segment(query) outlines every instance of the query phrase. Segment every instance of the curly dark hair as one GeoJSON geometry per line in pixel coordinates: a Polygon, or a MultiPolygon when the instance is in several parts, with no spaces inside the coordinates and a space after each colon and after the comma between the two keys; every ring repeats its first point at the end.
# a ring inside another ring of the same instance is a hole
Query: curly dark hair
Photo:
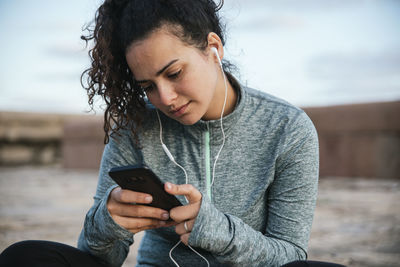
{"type": "MultiPolygon", "coordinates": [[[[218,5],[212,0],[197,0],[193,1],[183,0],[106,0],[96,11],[95,20],[84,28],[89,33],[80,37],[87,43],[93,39],[94,47],[88,51],[91,59],[91,66],[81,74],[81,84],[87,90],[89,107],[93,110],[95,97],[100,96],[105,102],[106,106],[104,117],[105,144],[109,142],[109,137],[121,129],[130,129],[136,141],[138,141],[137,133],[146,113],[145,102],[145,94],[141,87],[136,83],[133,75],[128,66],[125,56],[127,50],[133,42],[144,39],[153,32],[163,26],[167,26],[170,31],[184,42],[202,50],[207,47],[207,37],[210,32],[214,32],[221,38],[222,44],[225,44],[224,35],[218,12],[223,7],[223,0],[218,5]],[[86,77],[86,85],[83,83],[86,77]],[[95,27],[90,26],[94,23],[95,27]]],[[[224,67],[225,71],[233,66],[228,61],[224,61],[224,67]]]]}

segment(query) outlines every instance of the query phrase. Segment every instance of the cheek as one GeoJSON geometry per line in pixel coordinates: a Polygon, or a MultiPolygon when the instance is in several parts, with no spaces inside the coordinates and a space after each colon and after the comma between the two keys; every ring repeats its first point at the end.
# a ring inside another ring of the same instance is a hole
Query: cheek
{"type": "Polygon", "coordinates": [[[194,92],[196,92],[197,85],[198,83],[195,77],[192,76],[194,75],[187,75],[184,77],[178,82],[174,85],[176,93],[177,93],[181,96],[188,97],[190,98],[194,96],[194,92]]]}
{"type": "Polygon", "coordinates": [[[178,86],[180,94],[194,97],[199,96],[205,96],[203,95],[207,93],[207,88],[211,86],[213,77],[211,76],[210,78],[210,73],[206,70],[205,70],[200,67],[195,70],[192,71],[190,75],[185,76],[180,82],[178,86]]]}

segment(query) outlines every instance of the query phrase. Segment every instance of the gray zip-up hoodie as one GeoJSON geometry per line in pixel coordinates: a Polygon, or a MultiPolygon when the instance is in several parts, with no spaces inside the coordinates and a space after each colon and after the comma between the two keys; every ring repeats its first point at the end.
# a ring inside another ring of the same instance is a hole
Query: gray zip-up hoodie
{"type": "MultiPolygon", "coordinates": [[[[189,239],[189,244],[207,258],[211,266],[279,266],[285,263],[306,258],[306,254],[317,194],[318,168],[318,144],[316,131],[311,121],[303,111],[273,96],[240,85],[238,102],[234,111],[222,119],[227,140],[216,165],[215,180],[210,189],[213,163],[222,142],[222,136],[219,120],[211,121],[200,121],[193,125],[186,126],[160,113],[163,129],[163,140],[178,163],[186,169],[190,182],[203,194],[201,207],[189,239]]],[[[178,184],[186,183],[183,171],[172,163],[162,149],[160,142],[160,130],[155,109],[149,107],[149,112],[139,137],[141,148],[137,148],[129,130],[121,131],[121,136],[106,145],[101,163],[98,185],[93,205],[87,214],[84,226],[79,239],[78,247],[100,258],[112,266],[120,266],[126,258],[130,246],[133,242],[133,234],[115,223],[109,213],[106,206],[109,193],[117,186],[108,175],[109,168],[143,163],[148,166],[163,180],[178,184]]],[[[138,266],[174,266],[168,255],[169,251],[180,240],[173,227],[147,230],[139,249],[138,266]]],[[[182,266],[206,266],[206,262],[182,243],[172,253],[175,260],[182,266]]],[[[183,198],[178,197],[184,203],[183,198]]]]}

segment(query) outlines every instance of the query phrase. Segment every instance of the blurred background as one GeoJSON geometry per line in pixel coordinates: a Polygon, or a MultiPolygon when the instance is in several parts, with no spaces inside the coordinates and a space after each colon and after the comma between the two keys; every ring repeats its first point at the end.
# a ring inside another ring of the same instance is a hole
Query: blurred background
{"type": "MultiPolygon", "coordinates": [[[[400,184],[400,1],[394,0],[278,0],[227,0],[221,12],[227,32],[226,58],[238,66],[239,71],[236,75],[244,84],[277,96],[303,108],[313,121],[319,134],[321,171],[320,191],[310,244],[310,259],[328,260],[353,266],[400,266],[400,184]]],[[[103,145],[102,115],[102,102],[97,102],[96,112],[88,113],[87,96],[80,84],[80,75],[90,64],[85,43],[80,39],[84,26],[91,22],[100,0],[38,1],[18,0],[12,1],[0,0],[0,34],[1,38],[0,61],[0,251],[16,241],[27,239],[48,239],[75,245],[85,214],[92,202],[103,145]]],[[[134,248],[127,261],[127,265],[135,262],[134,248]]]]}

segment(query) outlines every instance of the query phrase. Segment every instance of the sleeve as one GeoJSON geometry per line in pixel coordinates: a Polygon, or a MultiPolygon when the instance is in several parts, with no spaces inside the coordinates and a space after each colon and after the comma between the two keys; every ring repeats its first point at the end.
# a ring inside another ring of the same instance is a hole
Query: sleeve
{"type": "Polygon", "coordinates": [[[122,132],[120,136],[116,136],[116,138],[110,138],[110,142],[105,147],[101,162],[99,174],[99,178],[93,205],[88,212],[85,219],[84,225],[78,240],[78,248],[91,254],[97,257],[109,266],[121,266],[126,258],[129,251],[129,247],[133,242],[133,234],[124,228],[118,225],[112,218],[107,209],[107,202],[110,192],[118,185],[109,177],[108,172],[112,167],[122,166],[135,164],[141,161],[140,155],[134,147],[128,133],[122,132]]]}
{"type": "Polygon", "coordinates": [[[267,217],[267,224],[264,234],[252,228],[237,217],[220,212],[206,197],[202,198],[202,204],[189,240],[189,244],[195,247],[199,247],[209,251],[222,263],[232,266],[280,266],[288,262],[305,259],[307,255],[306,253],[313,217],[317,195],[317,191],[319,162],[317,133],[310,119],[302,112],[287,128],[280,141],[282,148],[276,160],[275,177],[268,190],[267,217]]]}

